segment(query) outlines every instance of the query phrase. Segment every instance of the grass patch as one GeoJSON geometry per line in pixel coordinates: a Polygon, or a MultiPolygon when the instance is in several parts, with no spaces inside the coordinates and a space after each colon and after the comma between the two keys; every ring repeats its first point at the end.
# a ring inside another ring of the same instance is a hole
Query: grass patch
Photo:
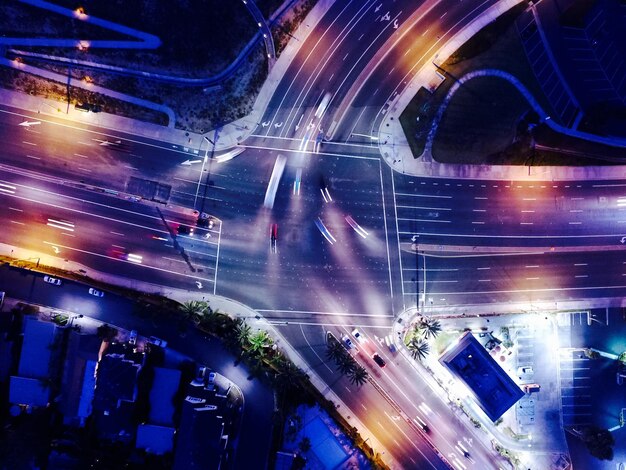
{"type": "Polygon", "coordinates": [[[433,349],[433,352],[440,356],[452,343],[458,339],[460,333],[456,331],[443,331],[433,340],[431,345],[433,349]]]}
{"type": "Polygon", "coordinates": [[[433,148],[433,154],[440,163],[455,163],[461,154],[465,163],[479,164],[485,162],[485,157],[504,150],[515,140],[517,132],[517,123],[530,109],[526,101],[514,86],[496,77],[480,77],[467,82],[455,93],[440,122],[433,148]]]}

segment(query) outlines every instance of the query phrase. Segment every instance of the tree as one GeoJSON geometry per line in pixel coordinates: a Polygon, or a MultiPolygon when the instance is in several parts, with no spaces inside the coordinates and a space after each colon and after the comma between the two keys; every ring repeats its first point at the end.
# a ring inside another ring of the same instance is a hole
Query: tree
{"type": "Polygon", "coordinates": [[[235,325],[235,333],[239,346],[243,347],[248,343],[251,333],[251,328],[244,320],[237,318],[235,325]]]}
{"type": "Polygon", "coordinates": [[[265,350],[271,346],[273,342],[266,331],[261,330],[256,333],[248,337],[248,349],[251,355],[257,355],[261,356],[264,355],[265,350]]]}
{"type": "Polygon", "coordinates": [[[352,357],[347,354],[345,354],[336,360],[337,369],[342,375],[347,375],[351,374],[354,369],[356,365],[352,357]]]}
{"type": "Polygon", "coordinates": [[[183,314],[185,319],[189,319],[191,321],[196,324],[200,323],[202,318],[206,312],[208,308],[207,302],[203,301],[195,300],[191,300],[183,303],[180,309],[183,314]]]}
{"type": "Polygon", "coordinates": [[[309,438],[307,437],[303,437],[298,446],[301,452],[304,453],[308,452],[311,448],[311,443],[309,438]]]}
{"type": "Polygon", "coordinates": [[[424,339],[413,337],[407,346],[411,354],[414,359],[420,359],[420,360],[425,358],[429,352],[429,345],[424,339]]]}
{"type": "Polygon", "coordinates": [[[345,355],[345,349],[340,343],[335,340],[331,339],[327,343],[326,355],[328,359],[332,359],[336,362],[345,355]]]}
{"type": "Polygon", "coordinates": [[[361,365],[356,365],[353,370],[349,374],[349,378],[350,382],[354,385],[361,386],[367,382],[369,375],[367,371],[361,365]]]}
{"type": "Polygon", "coordinates": [[[422,327],[422,331],[425,338],[431,337],[434,338],[441,332],[441,324],[439,320],[431,318],[426,318],[421,323],[422,327]]]}
{"type": "Polygon", "coordinates": [[[97,335],[100,340],[110,342],[116,337],[118,332],[117,329],[107,324],[103,324],[97,328],[97,335]]]}
{"type": "Polygon", "coordinates": [[[586,445],[591,455],[601,460],[613,460],[613,452],[614,438],[610,431],[593,426],[589,426],[584,428],[580,434],[583,441],[586,445]]]}

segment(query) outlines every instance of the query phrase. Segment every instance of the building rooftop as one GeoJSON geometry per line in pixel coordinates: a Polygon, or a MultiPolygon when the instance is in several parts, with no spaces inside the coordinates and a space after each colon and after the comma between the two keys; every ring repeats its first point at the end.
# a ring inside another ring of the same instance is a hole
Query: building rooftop
{"type": "Polygon", "coordinates": [[[471,332],[467,332],[460,337],[458,342],[446,350],[439,360],[443,364],[456,376],[462,380],[469,388],[478,404],[491,420],[495,421],[519,400],[524,394],[518,386],[489,354],[487,350],[478,342],[471,332]]]}
{"type": "Polygon", "coordinates": [[[137,428],[136,448],[145,450],[146,452],[158,455],[162,455],[173,450],[174,442],[175,429],[172,427],[159,426],[150,424],[142,424],[137,428]]]}
{"type": "Polygon", "coordinates": [[[174,415],[175,411],[174,402],[174,398],[178,390],[181,379],[181,372],[180,370],[155,367],[153,380],[149,398],[150,405],[149,422],[153,424],[158,424],[168,426],[174,425],[174,415]]]}
{"type": "Polygon", "coordinates": [[[35,319],[26,318],[24,328],[24,337],[18,370],[18,375],[22,377],[37,378],[45,379],[49,374],[49,367],[52,351],[51,347],[55,338],[56,328],[55,324],[48,322],[43,322],[35,319]]]}

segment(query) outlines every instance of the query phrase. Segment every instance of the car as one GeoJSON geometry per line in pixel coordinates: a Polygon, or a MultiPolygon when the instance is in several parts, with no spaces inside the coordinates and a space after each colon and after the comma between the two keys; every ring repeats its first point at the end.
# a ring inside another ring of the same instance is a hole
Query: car
{"type": "Polygon", "coordinates": [[[181,236],[186,236],[193,237],[193,233],[194,231],[193,227],[186,225],[182,224],[180,225],[179,225],[177,230],[177,234],[181,236]]]}
{"type": "Polygon", "coordinates": [[[208,378],[208,385],[213,385],[215,384],[216,374],[215,372],[210,372],[208,378]]]}
{"type": "Polygon", "coordinates": [[[163,340],[153,336],[152,335],[149,339],[148,337],[148,342],[157,346],[164,348],[167,346],[167,341],[163,340]]]}
{"type": "Polygon", "coordinates": [[[363,336],[362,335],[359,330],[355,328],[352,332],[353,337],[360,343],[364,343],[366,340],[367,339],[363,336]]]}
{"type": "Polygon", "coordinates": [[[462,441],[457,441],[457,444],[461,451],[461,452],[465,458],[469,459],[470,458],[470,454],[468,450],[461,442],[462,441]]]}
{"type": "Polygon", "coordinates": [[[203,384],[205,380],[208,371],[207,367],[201,365],[198,369],[196,377],[194,381],[199,384],[203,384]]]}
{"type": "Polygon", "coordinates": [[[343,343],[343,345],[347,348],[345,349],[351,350],[356,349],[355,345],[354,344],[351,340],[348,335],[343,335],[341,339],[343,343]]]}
{"type": "Polygon", "coordinates": [[[137,340],[137,331],[135,330],[131,330],[129,337],[128,343],[131,345],[135,345],[137,340]]]}
{"type": "Polygon", "coordinates": [[[53,285],[60,286],[62,283],[61,279],[46,275],[43,279],[44,281],[45,282],[53,285]]]}
{"type": "Polygon", "coordinates": [[[533,369],[532,366],[524,366],[518,368],[518,373],[523,375],[526,374],[531,374],[533,373],[533,369]]]}
{"type": "Polygon", "coordinates": [[[90,295],[97,297],[104,297],[104,292],[98,290],[90,287],[88,291],[90,295]]]}
{"type": "Polygon", "coordinates": [[[324,200],[324,202],[328,203],[333,201],[329,191],[328,186],[324,177],[320,177],[320,191],[324,200]]]}
{"type": "Polygon", "coordinates": [[[300,193],[301,184],[302,168],[298,168],[296,171],[296,176],[294,181],[293,190],[293,194],[295,195],[299,195],[300,193]]]}
{"type": "Polygon", "coordinates": [[[427,433],[430,431],[429,428],[425,422],[418,416],[416,416],[413,420],[422,431],[427,433]]]}
{"type": "Polygon", "coordinates": [[[270,225],[270,248],[272,253],[276,253],[277,251],[277,236],[278,224],[274,223],[270,225]]]}
{"type": "Polygon", "coordinates": [[[372,356],[372,358],[376,364],[383,368],[386,366],[386,363],[382,357],[376,353],[375,352],[372,356]]]}

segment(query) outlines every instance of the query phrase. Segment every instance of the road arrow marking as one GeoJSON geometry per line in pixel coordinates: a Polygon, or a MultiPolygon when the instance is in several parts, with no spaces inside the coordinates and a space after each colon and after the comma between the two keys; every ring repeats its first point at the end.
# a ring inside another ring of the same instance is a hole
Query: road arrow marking
{"type": "Polygon", "coordinates": [[[386,14],[381,17],[381,22],[384,21],[390,21],[390,12],[387,12],[386,14]]]}
{"type": "Polygon", "coordinates": [[[30,121],[25,121],[21,123],[20,122],[19,126],[25,127],[29,128],[28,127],[41,124],[41,122],[40,121],[28,122],[30,121]]]}
{"type": "Polygon", "coordinates": [[[60,249],[56,246],[52,246],[52,248],[55,254],[59,254],[60,253],[60,249]]]}
{"type": "Polygon", "coordinates": [[[263,122],[261,123],[262,127],[266,127],[270,125],[270,122],[263,122]]]}
{"type": "Polygon", "coordinates": [[[204,160],[200,159],[196,160],[189,160],[189,159],[181,163],[181,165],[189,166],[192,164],[196,163],[200,163],[204,160]]]}
{"type": "Polygon", "coordinates": [[[394,19],[393,27],[394,29],[398,29],[399,26],[397,18],[395,21],[394,19]]]}
{"type": "Polygon", "coordinates": [[[198,288],[198,289],[202,289],[203,285],[200,281],[197,281],[195,282],[198,288]]]}
{"type": "Polygon", "coordinates": [[[275,128],[279,128],[282,127],[283,123],[284,122],[279,122],[281,123],[275,123],[274,126],[275,128]]]}
{"type": "Polygon", "coordinates": [[[299,131],[298,130],[300,126],[300,124],[304,115],[305,114],[302,114],[298,122],[295,127],[295,131],[299,131]]]}
{"type": "Polygon", "coordinates": [[[382,3],[380,4],[376,7],[375,12],[376,13],[379,11],[382,6],[382,3]]]}

